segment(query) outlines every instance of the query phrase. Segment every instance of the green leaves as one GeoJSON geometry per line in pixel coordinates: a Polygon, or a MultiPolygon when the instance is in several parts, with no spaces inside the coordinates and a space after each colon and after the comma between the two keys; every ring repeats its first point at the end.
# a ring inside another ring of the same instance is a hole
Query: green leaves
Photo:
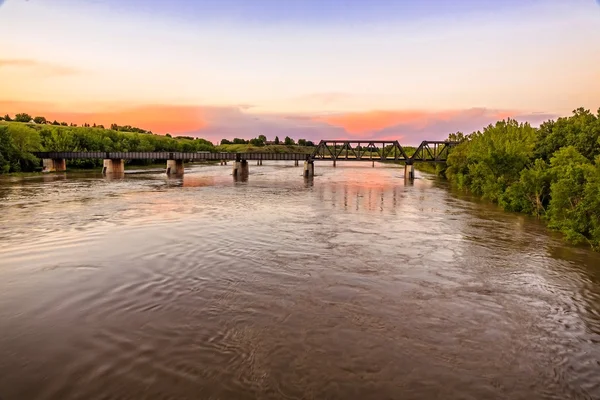
{"type": "MultiPolygon", "coordinates": [[[[499,204],[506,210],[521,212],[545,218],[549,226],[564,233],[568,241],[576,243],[588,243],[600,250],[600,109],[597,116],[580,107],[571,117],[545,122],[537,129],[510,119],[502,121],[466,136],[461,144],[452,149],[445,172],[446,177],[458,186],[499,204]]],[[[459,134],[451,134],[450,139],[460,138],[459,134]]]]}

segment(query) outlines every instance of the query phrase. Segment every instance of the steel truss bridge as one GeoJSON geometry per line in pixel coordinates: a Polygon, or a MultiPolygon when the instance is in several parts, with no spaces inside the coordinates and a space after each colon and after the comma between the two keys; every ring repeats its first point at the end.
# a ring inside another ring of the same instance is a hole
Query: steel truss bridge
{"type": "Polygon", "coordinates": [[[356,140],[321,140],[311,154],[301,153],[272,153],[268,152],[254,153],[230,153],[190,152],[70,152],[38,152],[34,153],[38,158],[45,159],[111,159],[134,160],[138,159],[155,160],[186,160],[193,161],[216,160],[269,160],[320,161],[396,161],[411,165],[415,162],[437,163],[446,161],[449,153],[449,149],[460,142],[440,141],[424,141],[415,149],[401,146],[398,141],[356,140]]]}
{"type": "Polygon", "coordinates": [[[411,166],[415,162],[427,162],[431,163],[446,162],[450,148],[459,144],[459,142],[447,141],[423,141],[416,149],[412,148],[404,148],[397,140],[393,141],[359,140],[321,140],[310,157],[312,160],[353,161],[400,161],[411,166]]]}

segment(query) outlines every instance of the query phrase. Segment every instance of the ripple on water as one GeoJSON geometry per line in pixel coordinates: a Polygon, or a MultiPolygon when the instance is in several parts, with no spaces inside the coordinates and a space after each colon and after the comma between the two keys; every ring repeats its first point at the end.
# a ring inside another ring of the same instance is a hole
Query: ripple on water
{"type": "Polygon", "coordinates": [[[0,397],[20,399],[252,399],[442,398],[531,399],[600,398],[598,371],[600,359],[600,257],[584,250],[556,252],[563,245],[538,223],[454,196],[425,179],[405,187],[395,168],[323,167],[311,186],[301,181],[299,169],[267,165],[252,170],[248,182],[234,184],[229,168],[193,167],[184,179],[172,180],[151,173],[112,181],[86,176],[59,180],[0,183],[0,222],[10,229],[0,231],[0,331],[0,397]]]}

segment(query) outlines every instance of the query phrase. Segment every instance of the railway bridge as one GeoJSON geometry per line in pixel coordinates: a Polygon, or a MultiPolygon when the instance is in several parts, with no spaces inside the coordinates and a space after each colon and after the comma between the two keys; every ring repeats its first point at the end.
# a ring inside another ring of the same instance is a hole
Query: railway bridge
{"type": "Polygon", "coordinates": [[[124,173],[125,165],[124,160],[166,160],[166,174],[171,175],[180,175],[184,173],[184,162],[205,161],[218,161],[222,165],[233,162],[233,176],[248,174],[249,170],[248,161],[256,161],[259,166],[264,160],[275,161],[294,161],[297,167],[302,160],[304,164],[304,177],[310,177],[314,176],[314,163],[320,161],[330,161],[335,167],[338,161],[371,162],[374,167],[374,162],[402,162],[405,166],[405,176],[414,179],[414,162],[437,163],[446,162],[450,149],[459,143],[451,141],[424,141],[416,148],[404,148],[398,141],[374,140],[321,140],[311,153],[249,152],[245,153],[207,152],[84,152],[77,151],[69,152],[40,152],[34,153],[38,158],[42,159],[43,171],[48,172],[66,170],[66,160],[81,159],[103,159],[103,173],[107,174],[124,173]]]}

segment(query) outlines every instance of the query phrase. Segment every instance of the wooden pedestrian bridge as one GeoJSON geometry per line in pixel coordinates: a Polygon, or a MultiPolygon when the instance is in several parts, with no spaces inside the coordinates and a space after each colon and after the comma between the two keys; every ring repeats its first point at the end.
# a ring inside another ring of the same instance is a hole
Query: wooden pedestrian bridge
{"type": "Polygon", "coordinates": [[[262,165],[262,161],[294,161],[297,167],[300,161],[304,161],[304,177],[310,177],[314,176],[314,162],[319,161],[331,161],[335,167],[338,161],[372,162],[373,167],[375,162],[403,162],[407,169],[407,176],[414,177],[414,162],[438,163],[446,161],[451,148],[459,143],[451,141],[424,141],[416,148],[405,148],[396,141],[354,140],[321,140],[311,153],[292,153],[258,152],[237,153],[221,152],[172,152],[168,151],[150,152],[85,152],[81,151],[63,152],[37,152],[33,154],[42,160],[43,172],[66,171],[66,160],[83,159],[103,159],[103,174],[124,173],[124,160],[166,160],[166,173],[180,175],[184,173],[184,162],[217,161],[222,165],[226,165],[228,161],[233,161],[233,175],[247,174],[249,170],[248,161],[257,161],[257,165],[262,165]]]}

